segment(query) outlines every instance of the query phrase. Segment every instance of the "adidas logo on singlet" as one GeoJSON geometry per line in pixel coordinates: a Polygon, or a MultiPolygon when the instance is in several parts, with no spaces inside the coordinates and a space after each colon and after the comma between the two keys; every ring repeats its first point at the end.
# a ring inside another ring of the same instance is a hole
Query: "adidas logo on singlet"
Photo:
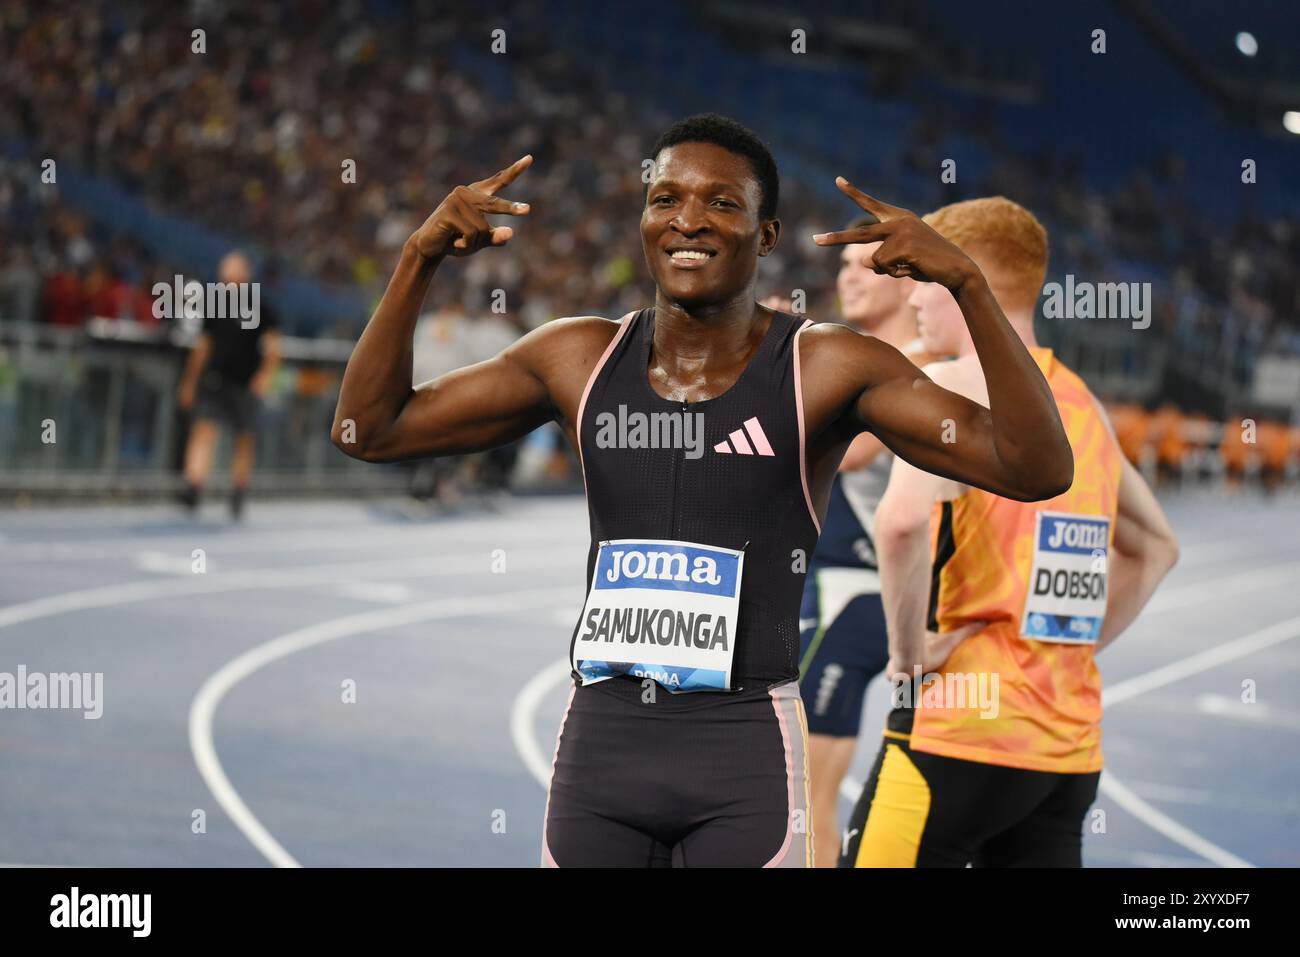
{"type": "Polygon", "coordinates": [[[742,428],[733,431],[729,434],[728,439],[716,444],[713,449],[718,453],[747,455],[774,456],[775,454],[757,418],[752,417],[744,421],[742,428]]]}

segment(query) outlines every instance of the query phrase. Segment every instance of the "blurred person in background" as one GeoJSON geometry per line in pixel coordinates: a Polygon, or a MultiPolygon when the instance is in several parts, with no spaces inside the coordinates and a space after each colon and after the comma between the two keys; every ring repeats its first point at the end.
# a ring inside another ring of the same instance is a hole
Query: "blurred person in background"
{"type": "MultiPolygon", "coordinates": [[[[471,318],[461,303],[451,303],[421,316],[416,325],[413,343],[413,385],[418,386],[453,370],[492,358],[519,338],[519,330],[502,314],[490,311],[471,318]]],[[[519,443],[512,443],[476,455],[422,460],[413,464],[410,494],[421,499],[433,497],[453,502],[475,486],[506,487],[519,452],[519,443]]]]}
{"type": "MultiPolygon", "coordinates": [[[[890,658],[874,540],[873,515],[888,482],[893,455],[875,434],[866,431],[852,439],[833,481],[821,534],[805,580],[800,615],[800,690],[807,716],[816,861],[823,867],[834,867],[839,854],[838,806],[840,787],[855,753],[868,685],[890,658]]],[[[918,335],[916,311],[908,302],[914,281],[876,272],[871,258],[881,246],[880,242],[844,245],[836,278],[836,296],[842,321],[855,331],[892,345],[919,367],[941,357],[926,353],[918,335]]],[[[856,218],[849,229],[870,225],[872,218],[856,218]]]]}
{"type": "Polygon", "coordinates": [[[38,318],[41,288],[41,278],[30,251],[24,247],[15,245],[9,249],[7,255],[0,257],[0,321],[12,320],[33,323],[38,318]]]}
{"type": "MultiPolygon", "coordinates": [[[[237,318],[222,318],[204,315],[202,332],[189,355],[178,391],[178,404],[183,411],[193,408],[193,422],[186,447],[182,503],[192,512],[196,509],[211,467],[221,422],[228,425],[233,434],[230,505],[232,518],[239,520],[254,462],[255,428],[260,402],[280,361],[280,339],[275,318],[267,305],[261,302],[257,322],[248,328],[237,318]]],[[[254,269],[246,256],[238,250],[228,253],[219,263],[219,282],[229,284],[251,283],[254,269]]]]}

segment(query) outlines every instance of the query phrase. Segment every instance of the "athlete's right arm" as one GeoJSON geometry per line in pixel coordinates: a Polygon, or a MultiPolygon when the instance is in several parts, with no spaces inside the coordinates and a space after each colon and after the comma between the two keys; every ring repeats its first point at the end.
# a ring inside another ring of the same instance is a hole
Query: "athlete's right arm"
{"type": "MultiPolygon", "coordinates": [[[[839,466],[838,472],[850,472],[868,468],[878,456],[888,453],[888,448],[873,432],[865,431],[855,436],[846,450],[839,466]]],[[[932,356],[927,352],[903,354],[919,368],[941,361],[942,357],[932,356]]]]}
{"type": "Polygon", "coordinates": [[[564,326],[545,326],[527,335],[494,358],[452,372],[417,388],[412,386],[413,337],[416,320],[436,269],[447,256],[466,256],[488,246],[503,246],[514,233],[509,227],[491,227],[487,214],[527,215],[528,204],[512,202],[496,195],[532,163],[527,155],[488,179],[456,188],[404,245],[399,262],[381,301],[354,349],[344,374],[331,435],[334,444],[348,455],[369,461],[391,461],[420,456],[461,453],[491,448],[522,436],[553,417],[556,410],[546,383],[546,363],[556,352],[554,339],[564,336],[564,326]]]}
{"type": "Polygon", "coordinates": [[[1130,625],[1148,601],[1161,581],[1177,561],[1179,550],[1177,539],[1155,496],[1134,466],[1126,458],[1122,461],[1117,518],[1113,543],[1108,563],[1108,601],[1102,630],[1095,647],[1096,652],[1102,650],[1130,625]]]}

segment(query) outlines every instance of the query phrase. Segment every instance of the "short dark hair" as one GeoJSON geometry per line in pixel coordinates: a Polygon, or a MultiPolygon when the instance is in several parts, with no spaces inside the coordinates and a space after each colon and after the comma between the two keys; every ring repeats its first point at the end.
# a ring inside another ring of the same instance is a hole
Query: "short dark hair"
{"type": "Polygon", "coordinates": [[[656,158],[663,149],[682,143],[697,142],[714,144],[741,156],[747,160],[758,182],[760,193],[759,219],[775,219],[779,195],[779,177],[775,159],[760,138],[751,130],[733,119],[714,113],[705,113],[691,116],[676,122],[663,133],[656,142],[652,151],[652,157],[656,158]]]}

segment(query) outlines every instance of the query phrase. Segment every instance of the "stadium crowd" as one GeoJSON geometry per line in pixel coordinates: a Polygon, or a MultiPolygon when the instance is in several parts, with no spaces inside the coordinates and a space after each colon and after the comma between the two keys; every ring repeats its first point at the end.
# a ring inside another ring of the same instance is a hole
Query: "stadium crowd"
{"type": "MultiPolygon", "coordinates": [[[[602,83],[573,84],[583,67],[562,49],[537,50],[518,37],[509,64],[511,95],[501,95],[462,47],[477,26],[486,38],[495,20],[473,10],[398,3],[175,4],[0,0],[0,151],[0,317],[75,326],[92,314],[152,322],[151,283],[193,270],[85,210],[73,208],[40,177],[43,156],[118,183],[165,212],[220,231],[291,271],[330,287],[359,289],[373,302],[403,241],[453,184],[475,180],[529,151],[537,163],[513,190],[537,211],[514,240],[516,255],[481,257],[439,275],[438,301],[459,303],[470,315],[486,313],[492,290],[505,289],[508,319],[520,333],[562,314],[616,315],[644,305],[648,283],[635,224],[643,201],[642,162],[654,135],[673,119],[602,83]],[[203,26],[203,52],[196,52],[195,25],[203,26]]],[[[1154,324],[1160,335],[1228,357],[1273,351],[1300,354],[1300,227],[1295,217],[1243,208],[1235,223],[1212,222],[1190,201],[1176,156],[1104,192],[1088,183],[1079,157],[1013,152],[982,120],[965,122],[995,156],[988,176],[964,194],[1004,193],[1030,206],[1052,225],[1055,250],[1079,271],[1104,282],[1120,264],[1138,262],[1165,277],[1168,294],[1158,297],[1154,324]]],[[[809,314],[831,317],[834,259],[800,237],[839,225],[846,213],[787,175],[780,210],[788,238],[764,264],[764,283],[772,292],[806,289],[809,314]]],[[[964,122],[919,106],[904,164],[917,173],[938,170],[937,138],[944,125],[964,122]]],[[[355,335],[366,315],[331,328],[299,323],[292,333],[355,335]]]]}

